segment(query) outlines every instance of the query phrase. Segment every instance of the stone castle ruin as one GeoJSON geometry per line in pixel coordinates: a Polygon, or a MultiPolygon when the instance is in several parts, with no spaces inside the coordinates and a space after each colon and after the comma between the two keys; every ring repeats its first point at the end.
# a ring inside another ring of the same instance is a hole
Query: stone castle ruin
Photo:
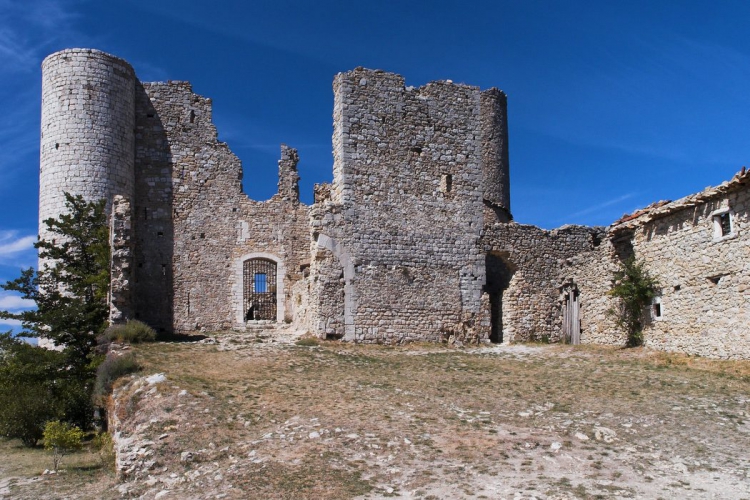
{"type": "Polygon", "coordinates": [[[218,137],[211,116],[211,100],[193,93],[189,82],[140,83],[128,62],[97,50],[69,49],[51,55],[44,60],[40,178],[40,221],[64,211],[64,191],[106,201],[111,212],[112,275],[111,321],[138,318],[163,332],[240,330],[258,322],[288,323],[322,338],[391,343],[414,341],[506,342],[536,340],[623,344],[624,338],[607,312],[614,304],[607,292],[619,261],[634,253],[664,287],[652,307],[645,341],[654,347],[716,357],[750,357],[749,313],[750,251],[748,236],[748,174],[744,170],[724,184],[674,202],[656,204],[614,223],[609,229],[569,226],[550,231],[515,223],[511,216],[506,98],[502,91],[443,81],[408,88],[397,74],[358,68],[334,78],[333,182],[316,185],[313,206],[299,202],[297,151],[282,144],[277,194],[264,203],[249,199],[242,191],[242,163],[218,137]]]}

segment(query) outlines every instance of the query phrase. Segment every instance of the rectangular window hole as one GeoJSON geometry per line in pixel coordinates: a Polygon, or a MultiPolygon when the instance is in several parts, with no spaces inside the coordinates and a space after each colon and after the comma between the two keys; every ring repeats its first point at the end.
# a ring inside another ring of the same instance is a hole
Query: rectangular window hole
{"type": "Polygon", "coordinates": [[[161,231],[160,231],[156,233],[158,234],[157,235],[160,237],[161,237],[165,234],[161,231]]]}
{"type": "Polygon", "coordinates": [[[162,275],[165,276],[166,276],[166,265],[164,264],[161,265],[162,271],[162,275]]]}
{"type": "Polygon", "coordinates": [[[147,118],[154,118],[155,114],[154,116],[154,113],[147,113],[147,118]]]}
{"type": "Polygon", "coordinates": [[[200,233],[200,238],[203,239],[205,238],[205,233],[200,233]]]}
{"type": "Polygon", "coordinates": [[[681,285],[675,285],[674,287],[674,291],[680,291],[681,289],[681,285]]]}
{"type": "Polygon", "coordinates": [[[440,188],[442,192],[447,194],[452,192],[452,175],[450,174],[443,174],[441,179],[441,183],[440,188]]]}
{"type": "Polygon", "coordinates": [[[719,215],[719,222],[721,230],[721,235],[724,236],[731,234],[731,222],[730,215],[728,212],[723,214],[719,215]]]}
{"type": "Polygon", "coordinates": [[[660,318],[662,316],[661,305],[660,303],[655,303],[654,305],[653,303],[654,315],[656,318],[660,318]]]}
{"type": "Polygon", "coordinates": [[[712,276],[707,278],[712,284],[716,285],[720,284],[721,281],[725,275],[715,275],[717,276],[712,276]]]}

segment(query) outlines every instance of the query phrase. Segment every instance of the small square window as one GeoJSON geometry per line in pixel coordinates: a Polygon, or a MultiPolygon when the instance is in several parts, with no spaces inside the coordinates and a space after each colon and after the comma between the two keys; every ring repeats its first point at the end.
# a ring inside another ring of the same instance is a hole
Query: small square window
{"type": "Polygon", "coordinates": [[[721,235],[724,236],[731,234],[731,221],[729,213],[725,213],[718,216],[719,218],[719,223],[721,231],[721,235]]]}
{"type": "Polygon", "coordinates": [[[713,239],[716,241],[729,237],[734,236],[734,227],[733,212],[730,210],[723,210],[712,213],[713,227],[713,239]]]}

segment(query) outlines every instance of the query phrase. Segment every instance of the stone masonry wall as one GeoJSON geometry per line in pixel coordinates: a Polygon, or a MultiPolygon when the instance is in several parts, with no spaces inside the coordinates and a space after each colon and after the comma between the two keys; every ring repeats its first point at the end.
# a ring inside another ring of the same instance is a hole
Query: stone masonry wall
{"type": "MultiPolygon", "coordinates": [[[[551,341],[560,341],[562,332],[562,286],[567,283],[576,283],[579,287],[582,315],[582,341],[590,333],[587,306],[597,300],[599,291],[598,281],[573,265],[575,259],[586,255],[590,256],[607,251],[600,246],[604,229],[579,226],[567,226],[551,231],[528,225],[498,223],[487,227],[483,239],[484,251],[498,261],[497,267],[504,267],[506,271],[500,271],[500,280],[508,282],[501,296],[502,342],[512,342],[547,339],[551,341]]],[[[488,274],[488,290],[492,288],[492,276],[488,274]]],[[[593,315],[598,316],[598,309],[593,315]]]]}
{"type": "Polygon", "coordinates": [[[313,222],[313,233],[331,239],[332,244],[350,259],[353,270],[351,278],[345,276],[345,327],[347,338],[370,342],[375,341],[396,342],[414,339],[438,339],[449,336],[474,337],[484,277],[484,258],[478,245],[483,216],[483,167],[479,88],[437,81],[418,89],[404,86],[403,78],[397,75],[360,68],[337,76],[334,82],[334,180],[331,191],[332,207],[337,206],[335,215],[317,209],[313,222]]]}
{"type": "Polygon", "coordinates": [[[136,293],[137,311],[146,322],[163,329],[181,331],[208,329],[219,330],[242,326],[244,322],[242,262],[247,258],[260,257],[275,261],[280,275],[278,292],[280,319],[291,319],[291,311],[284,307],[291,302],[291,287],[301,276],[300,264],[305,258],[309,244],[306,207],[299,203],[296,187],[296,151],[284,147],[281,168],[283,175],[279,185],[284,191],[267,202],[251,201],[242,191],[242,165],[226,144],[218,141],[216,129],[211,120],[211,100],[193,93],[189,83],[183,82],[143,84],[137,107],[136,196],[134,212],[137,238],[136,293]]]}
{"type": "Polygon", "coordinates": [[[130,65],[121,59],[96,50],[86,49],[69,49],[49,55],[42,64],[42,104],[40,162],[39,230],[41,238],[46,238],[47,232],[43,220],[57,217],[66,210],[64,192],[82,196],[89,201],[106,199],[108,211],[113,195],[133,196],[134,108],[135,76],[130,65]]]}
{"type": "Polygon", "coordinates": [[[646,345],[668,351],[676,351],[717,358],[747,358],[750,351],[750,337],[747,332],[750,321],[750,222],[748,215],[750,204],[750,175],[743,173],[734,178],[727,189],[711,188],[705,197],[698,194],[665,206],[648,220],[613,227],[613,235],[628,229],[634,232],[632,241],[636,257],[645,263],[647,269],[661,284],[661,318],[656,317],[652,308],[649,315],[651,319],[644,332],[646,345]],[[722,237],[714,216],[721,213],[729,213],[731,217],[731,234],[722,237]]]}

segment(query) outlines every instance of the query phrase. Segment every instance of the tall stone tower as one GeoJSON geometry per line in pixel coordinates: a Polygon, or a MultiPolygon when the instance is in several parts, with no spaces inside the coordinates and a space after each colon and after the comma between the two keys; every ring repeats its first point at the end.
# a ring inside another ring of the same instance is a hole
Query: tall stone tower
{"type": "Polygon", "coordinates": [[[506,222],[511,219],[509,165],[507,110],[507,98],[505,93],[493,87],[481,93],[481,126],[484,186],[484,197],[485,203],[495,214],[499,222],[506,222]]]}
{"type": "Polygon", "coordinates": [[[41,238],[47,237],[43,220],[61,215],[65,209],[65,192],[82,196],[88,200],[106,199],[109,208],[114,195],[123,195],[132,200],[134,184],[135,72],[126,61],[97,50],[87,49],[68,49],[50,55],[43,61],[40,173],[39,233],[41,238]]]}

